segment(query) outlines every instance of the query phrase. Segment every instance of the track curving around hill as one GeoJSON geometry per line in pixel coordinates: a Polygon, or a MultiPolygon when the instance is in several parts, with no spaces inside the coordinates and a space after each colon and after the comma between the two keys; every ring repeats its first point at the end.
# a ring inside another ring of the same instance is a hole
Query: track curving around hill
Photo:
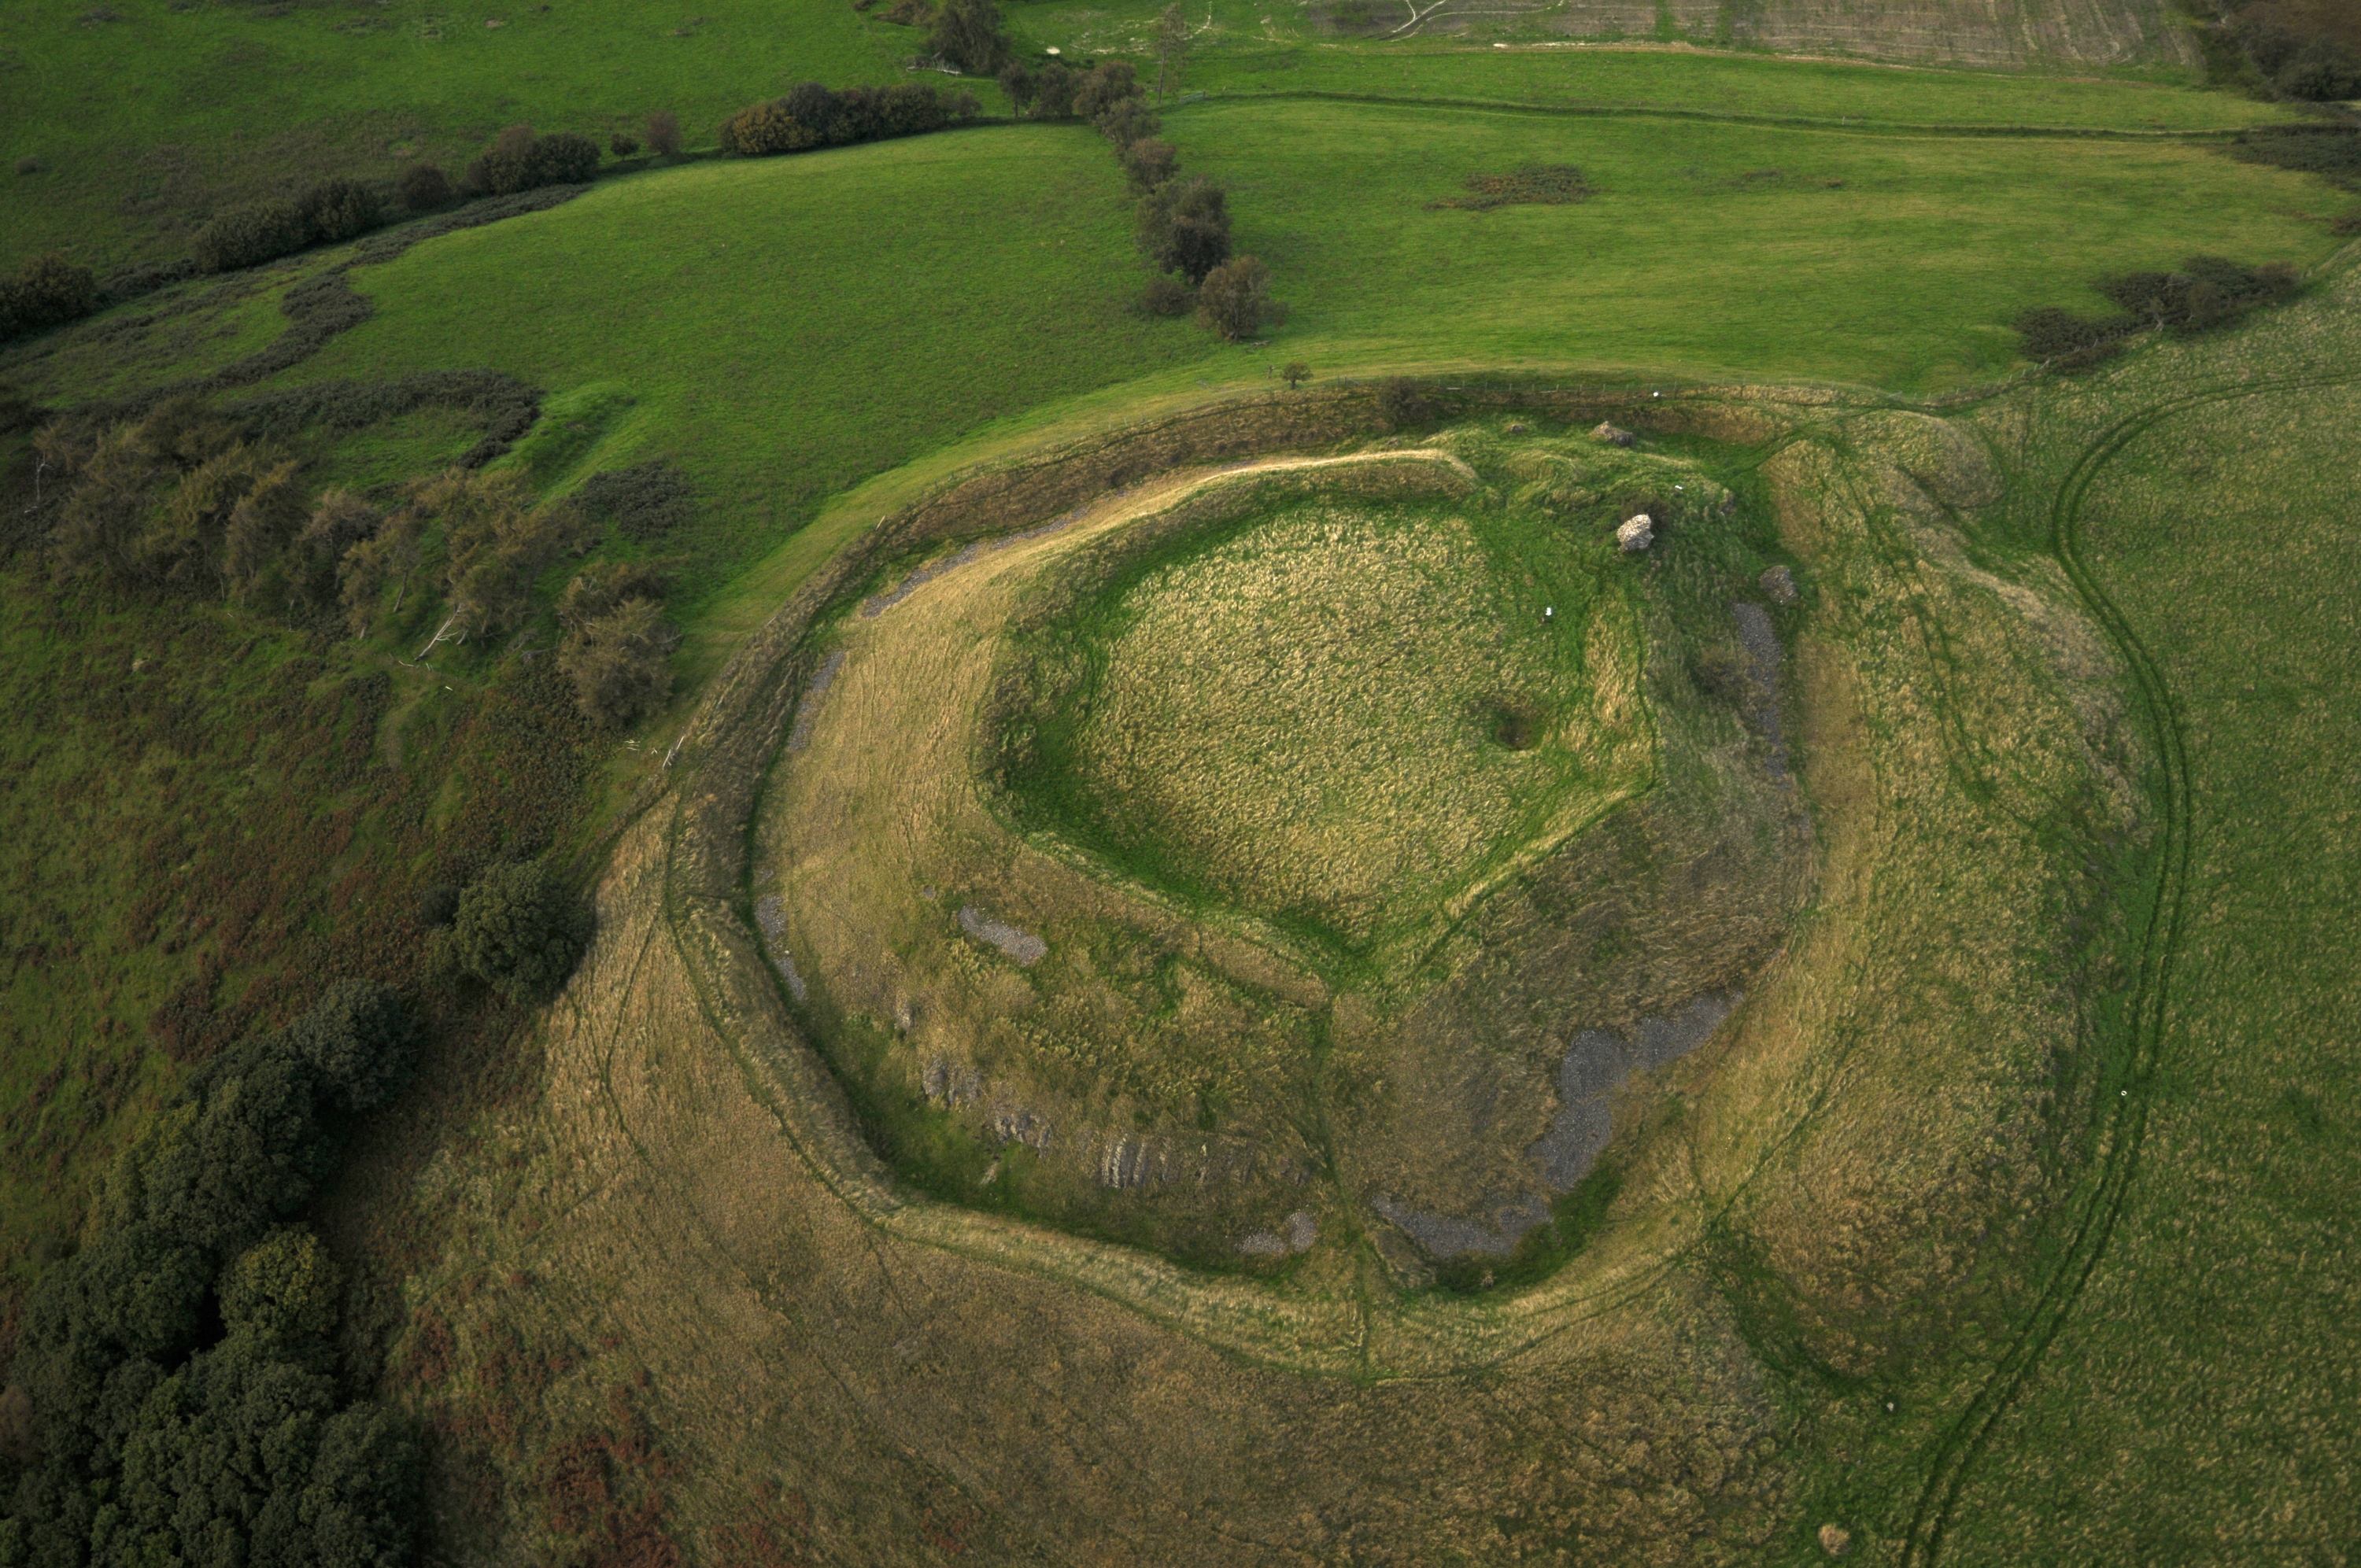
{"type": "Polygon", "coordinates": [[[2184,724],[2177,698],[2154,656],[2099,580],[2083,552],[2083,505],[2096,478],[2131,443],[2178,415],[2212,403],[2361,382],[2359,371],[2218,383],[2127,414],[2102,432],[2082,452],[2058,489],[2050,509],[2050,543],[2089,615],[2100,625],[2132,674],[2133,694],[2158,744],[2162,808],[2158,843],[2158,881],[2140,938],[2125,1050],[2101,1069],[2101,1102],[2092,1131],[2102,1152],[2097,1175],[2075,1203],[2066,1224],[2064,1254],[2029,1315],[1967,1407],[1936,1442],[1912,1512],[1900,1560],[1905,1568],[1932,1568],[1941,1558],[1950,1521],[1974,1464],[1990,1446],[1998,1425],[2063,1328],[2106,1251],[2138,1164],[2181,936],[2191,850],[2191,783],[2184,724]]]}

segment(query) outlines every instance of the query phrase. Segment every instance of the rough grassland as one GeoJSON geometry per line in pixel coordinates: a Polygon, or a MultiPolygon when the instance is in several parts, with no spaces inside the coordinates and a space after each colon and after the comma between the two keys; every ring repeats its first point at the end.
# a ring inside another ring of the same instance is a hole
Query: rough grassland
{"type": "Polygon", "coordinates": [[[840,0],[714,0],[680,12],[624,0],[570,0],[551,9],[520,3],[460,12],[429,0],[389,0],[364,7],[169,3],[165,0],[25,0],[0,9],[0,158],[38,157],[45,170],[1,183],[0,268],[55,247],[92,265],[177,255],[210,210],[330,174],[390,181],[412,159],[441,163],[453,172],[500,126],[523,121],[545,131],[635,129],[651,110],[675,112],[690,146],[711,146],[713,127],[725,114],[804,78],[840,84],[895,80],[914,35],[853,11],[840,0]]]}
{"type": "Polygon", "coordinates": [[[2239,165],[2197,147],[2033,138],[1927,138],[1312,102],[1214,103],[1177,109],[1167,120],[1185,163],[1228,184],[1239,247],[1266,259],[1295,313],[1269,352],[1322,365],[1376,362],[1624,367],[1663,374],[1821,377],[1910,389],[1989,378],[2015,359],[2012,317],[2037,304],[2103,308],[2088,281],[2104,272],[2175,265],[2195,251],[2311,263],[2333,248],[2325,221],[2341,208],[2313,181],[2239,165]],[[1579,204],[1429,211],[1469,177],[1530,163],[1576,164],[1598,193],[1579,204]]]}

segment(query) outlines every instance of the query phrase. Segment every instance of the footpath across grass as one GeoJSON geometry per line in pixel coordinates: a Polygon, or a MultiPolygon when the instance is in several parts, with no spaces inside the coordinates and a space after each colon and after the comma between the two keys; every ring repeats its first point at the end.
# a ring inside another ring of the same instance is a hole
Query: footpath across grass
{"type": "Polygon", "coordinates": [[[2192,252],[2309,264],[2331,252],[2335,193],[2302,178],[2237,163],[2199,146],[2043,137],[1924,137],[1301,100],[1213,102],[1170,111],[1167,125],[1185,164],[1227,184],[1239,247],[1266,260],[1295,313],[1268,350],[1273,359],[1304,358],[1318,370],[1370,363],[1625,367],[1666,375],[1832,378],[1916,391],[1954,386],[2002,373],[2018,356],[2011,319],[2036,305],[2104,308],[2088,284],[2104,273],[2175,266],[2192,252]],[[1471,178],[1537,164],[1578,166],[1595,194],[1580,203],[1437,210],[1471,178]]]}

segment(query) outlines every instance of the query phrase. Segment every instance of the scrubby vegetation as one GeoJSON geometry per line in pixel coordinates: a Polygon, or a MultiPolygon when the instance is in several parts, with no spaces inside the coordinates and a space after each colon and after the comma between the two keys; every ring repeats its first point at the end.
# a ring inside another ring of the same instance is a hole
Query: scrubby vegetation
{"type": "Polygon", "coordinates": [[[806,82],[783,98],[748,107],[723,123],[719,135],[723,151],[749,157],[792,152],[925,134],[975,116],[980,107],[971,93],[944,92],[926,83],[906,83],[884,89],[851,88],[837,93],[818,82],[806,82]]]}
{"type": "Polygon", "coordinates": [[[93,274],[54,255],[34,258],[11,277],[0,278],[0,344],[86,316],[98,308],[100,299],[93,274]]]}
{"type": "Polygon", "coordinates": [[[2164,328],[2185,334],[2205,331],[2224,324],[2250,311],[2287,299],[2301,284],[2295,270],[2279,263],[2253,268],[2219,257],[2195,256],[2173,272],[2144,271],[2101,278],[2093,287],[2122,313],[2107,319],[2083,316],[2054,307],[2024,313],[2015,323],[2027,358],[2066,368],[2086,367],[2117,353],[2125,340],[2142,332],[2164,328]]]}

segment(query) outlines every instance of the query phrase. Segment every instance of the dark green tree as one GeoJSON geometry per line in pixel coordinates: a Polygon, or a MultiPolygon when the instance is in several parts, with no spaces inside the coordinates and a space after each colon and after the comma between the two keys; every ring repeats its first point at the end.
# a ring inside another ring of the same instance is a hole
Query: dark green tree
{"type": "Polygon", "coordinates": [[[520,1001],[539,1000],[553,992],[573,970],[584,941],[579,914],[537,861],[498,865],[483,873],[463,892],[451,931],[454,955],[467,972],[520,1001]]]}

